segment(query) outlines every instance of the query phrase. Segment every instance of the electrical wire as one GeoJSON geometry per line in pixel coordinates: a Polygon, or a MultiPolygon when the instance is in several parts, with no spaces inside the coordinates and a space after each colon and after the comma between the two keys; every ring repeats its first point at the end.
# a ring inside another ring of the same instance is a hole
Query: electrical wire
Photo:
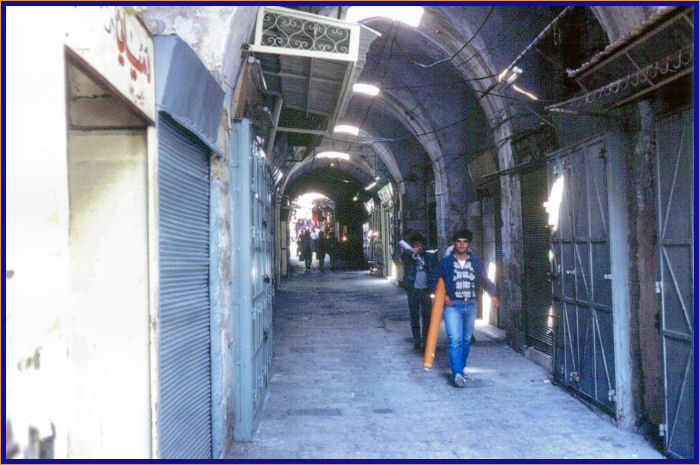
{"type": "Polygon", "coordinates": [[[491,15],[495,9],[495,6],[492,6],[485,18],[474,34],[457,50],[449,57],[433,62],[435,63],[427,64],[419,63],[419,62],[411,60],[414,64],[422,68],[427,69],[432,68],[438,65],[452,60],[479,34],[487,22],[491,15]]]}

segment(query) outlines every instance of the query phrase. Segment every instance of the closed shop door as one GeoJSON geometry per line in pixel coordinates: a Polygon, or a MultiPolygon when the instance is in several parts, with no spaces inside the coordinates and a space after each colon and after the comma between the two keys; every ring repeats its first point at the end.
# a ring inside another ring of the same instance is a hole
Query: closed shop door
{"type": "Polygon", "coordinates": [[[207,148],[161,113],[158,128],[159,158],[158,175],[160,283],[159,288],[160,313],[159,318],[159,442],[160,458],[175,459],[198,458],[211,458],[211,395],[210,340],[209,261],[209,157],[207,148]]]}
{"type": "Polygon", "coordinates": [[[271,179],[264,155],[254,138],[249,121],[242,119],[234,122],[235,142],[232,146],[232,183],[235,187],[232,210],[235,221],[233,239],[235,276],[234,280],[235,344],[236,365],[235,370],[236,417],[234,427],[234,437],[238,440],[251,440],[268,390],[272,355],[273,253],[273,215],[271,189],[271,179]]]}
{"type": "Polygon", "coordinates": [[[549,316],[551,304],[551,287],[549,279],[549,230],[547,226],[547,215],[543,205],[547,198],[547,181],[546,166],[538,169],[521,174],[521,198],[523,225],[524,271],[527,278],[524,282],[523,295],[523,301],[527,317],[527,344],[548,354],[552,354],[551,320],[549,316]]]}
{"type": "Polygon", "coordinates": [[[253,168],[253,180],[250,193],[252,206],[251,217],[251,273],[252,291],[251,300],[253,310],[252,314],[253,362],[253,395],[254,409],[256,413],[260,411],[269,383],[269,370],[272,359],[272,312],[273,286],[272,282],[273,270],[273,238],[272,229],[273,221],[270,182],[265,161],[258,146],[254,144],[254,155],[251,161],[253,168]]]}
{"type": "Polygon", "coordinates": [[[553,192],[561,192],[558,222],[551,235],[552,303],[556,324],[556,333],[554,343],[554,376],[557,381],[610,413],[615,414],[615,383],[609,235],[609,224],[606,162],[603,138],[599,138],[555,153],[548,163],[549,203],[553,203],[553,192]],[[559,183],[560,190],[554,186],[559,183]]]}
{"type": "Polygon", "coordinates": [[[662,348],[663,352],[665,399],[665,423],[661,429],[664,438],[665,450],[672,457],[685,459],[693,457],[695,434],[694,425],[695,364],[693,347],[694,335],[694,316],[696,309],[694,302],[694,224],[697,219],[693,214],[694,182],[693,175],[694,171],[693,150],[694,130],[692,109],[669,117],[659,124],[656,135],[657,145],[656,169],[659,260],[660,264],[657,290],[660,294],[662,348]]]}

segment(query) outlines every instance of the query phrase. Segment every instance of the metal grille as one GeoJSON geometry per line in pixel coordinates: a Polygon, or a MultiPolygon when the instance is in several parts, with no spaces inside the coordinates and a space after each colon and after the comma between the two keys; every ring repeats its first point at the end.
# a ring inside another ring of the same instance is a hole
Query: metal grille
{"type": "Polygon", "coordinates": [[[694,194],[693,127],[693,115],[691,110],[669,117],[662,121],[657,128],[657,157],[656,162],[658,205],[658,235],[660,270],[661,330],[663,350],[665,399],[665,423],[661,430],[664,434],[665,449],[673,458],[693,458],[695,433],[694,426],[695,361],[693,348],[694,334],[694,284],[695,280],[693,262],[695,255],[693,241],[694,236],[693,205],[694,194]]]}
{"type": "Polygon", "coordinates": [[[211,458],[211,399],[209,275],[209,164],[208,149],[161,113],[158,126],[159,158],[158,168],[159,222],[159,268],[160,274],[159,297],[160,301],[159,330],[159,458],[186,459],[211,458]]]}
{"type": "Polygon", "coordinates": [[[615,375],[609,239],[609,224],[606,157],[604,139],[598,138],[554,154],[548,165],[548,182],[550,186],[561,175],[564,180],[564,193],[559,210],[558,226],[551,235],[552,265],[552,299],[554,314],[557,321],[554,351],[554,376],[558,381],[612,414],[615,414],[615,375]]]}
{"type": "Polygon", "coordinates": [[[528,344],[548,354],[552,354],[552,338],[549,325],[549,309],[551,305],[551,290],[548,273],[549,269],[548,253],[549,249],[549,230],[547,226],[547,215],[543,205],[547,198],[547,187],[546,166],[536,170],[521,174],[521,197],[523,228],[524,271],[525,277],[523,291],[523,302],[527,317],[527,340],[528,344]]]}
{"type": "Polygon", "coordinates": [[[261,44],[265,46],[319,51],[333,53],[349,54],[351,30],[334,24],[328,24],[274,11],[266,10],[263,19],[263,27],[261,44]]]}

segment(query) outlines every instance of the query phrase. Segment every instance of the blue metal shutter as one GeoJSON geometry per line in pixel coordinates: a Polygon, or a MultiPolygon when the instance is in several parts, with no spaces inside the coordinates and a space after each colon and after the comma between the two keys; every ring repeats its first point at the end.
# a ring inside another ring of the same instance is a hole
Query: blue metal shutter
{"type": "Polygon", "coordinates": [[[211,458],[211,395],[209,272],[209,149],[161,112],[158,128],[159,156],[158,166],[160,283],[159,288],[160,311],[159,320],[159,458],[185,459],[190,458],[211,458]]]}
{"type": "Polygon", "coordinates": [[[615,364],[614,353],[611,266],[609,243],[609,220],[606,158],[604,156],[605,138],[598,137],[572,147],[560,150],[551,155],[548,165],[548,182],[550,187],[558,176],[564,177],[564,192],[559,211],[559,226],[551,235],[552,269],[554,276],[552,283],[553,308],[556,321],[554,343],[554,376],[557,381],[615,416],[615,364]]]}
{"type": "Polygon", "coordinates": [[[695,280],[693,259],[696,255],[694,248],[694,222],[698,220],[693,211],[694,187],[697,180],[692,178],[695,172],[693,146],[694,126],[692,109],[670,116],[660,122],[656,132],[657,149],[656,164],[658,234],[661,317],[661,329],[664,369],[665,409],[664,449],[671,458],[693,459],[697,432],[693,415],[696,411],[695,396],[696,392],[695,377],[696,357],[693,344],[695,340],[695,280]]]}
{"type": "Polygon", "coordinates": [[[272,280],[272,231],[273,219],[271,182],[264,155],[255,140],[250,123],[247,119],[234,120],[231,150],[231,184],[238,186],[232,198],[232,214],[236,219],[233,229],[233,248],[238,251],[236,255],[234,290],[235,336],[235,351],[236,356],[235,377],[236,415],[234,427],[234,439],[245,441],[252,440],[268,390],[270,368],[272,357],[272,310],[274,290],[272,280]]]}

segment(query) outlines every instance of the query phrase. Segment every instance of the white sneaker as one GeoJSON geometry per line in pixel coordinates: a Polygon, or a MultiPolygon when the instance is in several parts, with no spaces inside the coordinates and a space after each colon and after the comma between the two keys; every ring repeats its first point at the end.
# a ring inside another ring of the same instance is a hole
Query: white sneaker
{"type": "Polygon", "coordinates": [[[454,382],[457,387],[464,387],[465,385],[465,380],[463,376],[464,375],[457,373],[454,378],[454,382]]]}
{"type": "Polygon", "coordinates": [[[467,371],[466,367],[465,367],[462,372],[462,374],[465,379],[465,381],[468,377],[467,371]]]}

